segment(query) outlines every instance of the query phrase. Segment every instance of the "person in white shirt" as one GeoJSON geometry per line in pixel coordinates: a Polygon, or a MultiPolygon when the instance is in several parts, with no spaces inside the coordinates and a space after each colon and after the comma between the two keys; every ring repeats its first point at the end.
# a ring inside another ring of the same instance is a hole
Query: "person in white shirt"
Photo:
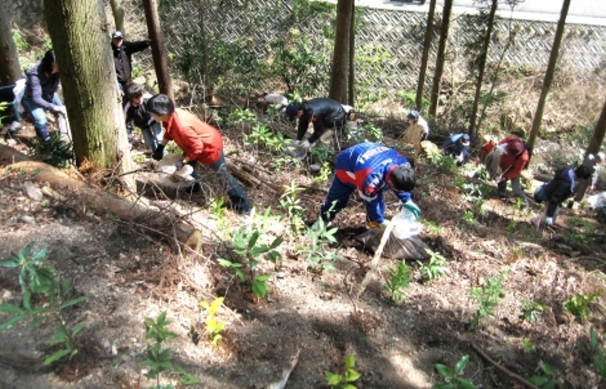
{"type": "Polygon", "coordinates": [[[421,140],[426,140],[428,136],[429,132],[429,127],[427,121],[421,117],[420,112],[416,110],[412,110],[407,116],[407,119],[405,127],[412,129],[413,125],[417,125],[421,127],[423,131],[421,136],[421,140]]]}

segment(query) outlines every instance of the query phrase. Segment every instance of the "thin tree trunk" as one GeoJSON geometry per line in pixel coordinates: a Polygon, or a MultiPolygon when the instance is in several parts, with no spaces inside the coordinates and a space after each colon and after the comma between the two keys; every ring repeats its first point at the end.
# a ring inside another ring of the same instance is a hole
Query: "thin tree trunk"
{"type": "Polygon", "coordinates": [[[110,0],[111,7],[114,18],[116,30],[121,31],[126,36],[124,21],[125,12],[121,0],[110,0]]]}
{"type": "Polygon", "coordinates": [[[151,44],[156,74],[158,80],[160,92],[166,94],[172,99],[174,99],[172,88],[171,79],[169,74],[164,45],[160,25],[156,0],[144,0],[144,6],[149,36],[151,40],[151,44]]]}
{"type": "MultiPolygon", "coordinates": [[[[66,106],[71,124],[73,141],[77,164],[88,163],[97,168],[107,168],[116,166],[116,173],[132,171],[132,163],[126,135],[125,124],[116,83],[116,75],[110,46],[107,41],[105,13],[102,2],[95,0],[44,0],[45,16],[60,70],[66,106]]],[[[133,187],[134,180],[126,182],[129,187],[133,187]]]]}
{"type": "Polygon", "coordinates": [[[14,84],[16,80],[22,76],[17,49],[12,35],[12,31],[10,21],[10,16],[7,12],[7,7],[0,13],[0,58],[3,58],[0,61],[0,86],[6,86],[14,84]]]}
{"type": "Polygon", "coordinates": [[[564,0],[554,39],[554,43],[551,52],[550,57],[537,108],[535,114],[532,127],[528,141],[528,146],[532,151],[541,125],[543,113],[547,97],[554,75],[561,42],[563,35],[566,19],[570,4],[570,0],[564,0]]]}
{"type": "Polygon", "coordinates": [[[206,8],[205,0],[198,0],[198,12],[200,20],[200,31],[202,47],[203,55],[203,85],[204,91],[203,95],[206,95],[206,90],[209,85],[208,75],[209,71],[208,41],[206,30],[206,8]]]}
{"type": "Polygon", "coordinates": [[[351,13],[349,48],[349,66],[348,89],[348,98],[347,103],[353,107],[355,107],[355,0],[353,0],[351,4],[352,9],[351,13]]]}
{"type": "Polygon", "coordinates": [[[605,102],[603,109],[596,125],[594,131],[592,138],[586,152],[585,156],[592,154],[596,154],[599,152],[605,136],[606,130],[606,104],[605,102]]]}
{"type": "Polygon", "coordinates": [[[336,101],[343,103],[347,101],[348,95],[347,91],[348,83],[349,60],[350,58],[349,50],[350,46],[351,16],[353,0],[339,0],[337,7],[336,35],[334,45],[331,74],[329,97],[336,101]]]}
{"type": "Polygon", "coordinates": [[[486,35],[483,44],[482,51],[480,54],[480,59],[477,82],[470,120],[470,124],[469,133],[472,138],[475,136],[475,130],[476,117],[478,109],[485,70],[489,46],[494,26],[494,21],[498,4],[498,0],[492,0],[492,2],[486,31],[486,35]]]}
{"type": "Polygon", "coordinates": [[[441,85],[441,80],[444,66],[446,46],[448,38],[451,13],[452,11],[453,0],[445,0],[442,18],[441,32],[438,50],[432,90],[431,101],[429,112],[430,116],[435,116],[436,114],[437,108],[441,85]]]}
{"type": "Polygon", "coordinates": [[[431,39],[432,39],[436,0],[431,0],[430,3],[426,29],[421,63],[421,67],[419,77],[417,88],[416,99],[416,109],[420,111],[422,107],[422,102],[424,90],[424,86],[428,61],[429,53],[431,46],[431,39]]]}

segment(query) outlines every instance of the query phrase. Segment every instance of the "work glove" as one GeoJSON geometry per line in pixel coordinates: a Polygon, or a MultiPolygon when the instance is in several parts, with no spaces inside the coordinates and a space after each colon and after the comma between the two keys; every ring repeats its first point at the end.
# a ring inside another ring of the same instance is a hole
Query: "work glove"
{"type": "Polygon", "coordinates": [[[153,152],[152,157],[153,159],[158,161],[162,160],[162,159],[164,155],[164,148],[165,146],[159,143],[155,151],[153,152]]]}
{"type": "Polygon", "coordinates": [[[550,226],[554,226],[552,225],[554,224],[553,217],[547,217],[545,220],[546,224],[550,226]]]}
{"type": "Polygon", "coordinates": [[[405,203],[403,207],[409,211],[414,215],[417,220],[420,218],[421,210],[413,201],[409,201],[405,203]]]}
{"type": "Polygon", "coordinates": [[[390,223],[386,220],[382,221],[384,222],[369,221],[366,223],[366,227],[369,229],[379,228],[383,229],[383,230],[387,228],[387,225],[390,223]]]}
{"type": "Polygon", "coordinates": [[[178,161],[175,165],[177,171],[182,169],[185,164],[183,161],[184,160],[179,160],[181,161],[178,161]]]}
{"type": "Polygon", "coordinates": [[[66,116],[66,108],[65,106],[57,105],[53,105],[52,108],[52,112],[55,114],[60,114],[66,116]]]}
{"type": "Polygon", "coordinates": [[[305,140],[300,143],[300,147],[305,149],[308,150],[312,147],[311,146],[308,140],[305,140]]]}

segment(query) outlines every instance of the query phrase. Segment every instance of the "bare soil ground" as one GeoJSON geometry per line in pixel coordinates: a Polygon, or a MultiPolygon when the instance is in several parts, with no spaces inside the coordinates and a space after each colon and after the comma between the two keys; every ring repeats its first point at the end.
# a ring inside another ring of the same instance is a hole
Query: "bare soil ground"
{"type": "MultiPolygon", "coordinates": [[[[563,309],[563,302],[575,295],[603,291],[606,235],[591,213],[581,210],[564,210],[559,228],[538,230],[529,224],[531,214],[543,210],[537,205],[517,210],[514,200],[487,199],[481,215],[454,185],[455,175],[444,173],[421,158],[417,159],[419,186],[414,191],[425,220],[440,226],[439,232],[426,229],[421,239],[447,259],[448,274],[430,281],[421,278],[418,263],[408,261],[415,271],[404,302],[394,306],[382,288],[386,271],[396,261],[383,259],[376,277],[358,300],[352,293],[367,272],[371,256],[353,238],[364,230],[364,206],[353,197],[348,209],[337,218],[340,260],[335,263],[336,271],[312,271],[289,241],[280,246],[284,259],[275,270],[270,262],[262,262],[272,289],[266,299],[257,299],[228,270],[218,265],[217,258],[230,256],[230,242],[221,242],[218,225],[204,198],[185,198],[155,204],[165,211],[170,208],[194,212],[190,221],[204,233],[204,244],[199,257],[185,256],[170,250],[168,243],[141,226],[106,214],[94,214],[80,202],[76,193],[65,193],[65,202],[47,198],[38,203],[25,195],[24,182],[31,181],[40,186],[32,175],[11,168],[9,157],[0,171],[0,219],[4,230],[0,242],[0,259],[24,248],[31,240],[48,249],[48,263],[56,268],[59,276],[71,279],[78,294],[91,294],[92,298],[68,310],[72,324],[86,319],[87,325],[79,339],[80,352],[72,358],[44,368],[39,359],[51,349],[40,342],[52,336],[52,325],[44,325],[33,331],[20,324],[0,333],[0,388],[148,388],[155,383],[145,379],[146,340],[143,319],[167,311],[171,330],[180,335],[166,344],[172,351],[174,365],[200,378],[199,388],[267,388],[294,365],[285,388],[326,388],[325,371],[342,372],[344,357],[354,355],[361,378],[355,383],[358,388],[429,388],[442,380],[432,365],[440,362],[452,368],[463,355],[471,356],[464,376],[480,388],[521,388],[525,385],[499,370],[476,352],[480,350],[509,371],[527,379],[536,374],[540,360],[555,366],[563,388],[604,388],[582,346],[587,346],[590,326],[604,333],[603,299],[592,305],[591,317],[581,324],[563,309]],[[494,277],[504,270],[508,271],[496,313],[472,330],[468,324],[477,307],[469,298],[471,288],[485,285],[484,277],[494,277]],[[212,345],[205,334],[205,315],[197,303],[214,299],[225,295],[225,305],[217,317],[228,326],[218,348],[212,345]],[[543,298],[550,308],[534,323],[520,320],[523,300],[535,302],[543,298]],[[476,213],[476,221],[463,222],[466,210],[476,213]],[[523,347],[522,343],[535,346],[532,351],[523,347]]],[[[310,188],[300,193],[308,219],[314,220],[328,184],[311,186],[309,174],[304,170],[285,170],[266,177],[278,189],[294,180],[310,188]]],[[[21,294],[16,270],[0,269],[0,303],[20,304],[21,294]]],[[[270,206],[278,214],[280,193],[264,186],[245,188],[260,213],[270,206]]],[[[249,158],[239,141],[238,131],[226,132],[227,149],[241,151],[231,158],[238,162],[249,158]]],[[[234,227],[246,222],[246,218],[226,210],[227,223],[234,227]]],[[[388,197],[388,215],[396,214],[395,197],[388,197]]],[[[162,382],[176,384],[177,377],[166,375],[162,382]]],[[[283,232],[284,225],[275,225],[275,233],[283,232]]],[[[15,149],[25,151],[24,144],[16,144],[15,149]]],[[[0,313],[0,323],[9,316],[0,313]]]]}

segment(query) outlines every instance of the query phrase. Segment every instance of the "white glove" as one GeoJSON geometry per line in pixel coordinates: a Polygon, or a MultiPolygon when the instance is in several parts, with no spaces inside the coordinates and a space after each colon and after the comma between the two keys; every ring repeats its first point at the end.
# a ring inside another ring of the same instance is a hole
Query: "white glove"
{"type": "Polygon", "coordinates": [[[554,222],[552,217],[547,217],[545,220],[546,224],[550,226],[554,226],[553,225],[554,222]]]}
{"type": "Polygon", "coordinates": [[[311,146],[308,140],[305,140],[300,143],[300,147],[305,149],[308,150],[312,147],[311,146]]]}
{"type": "Polygon", "coordinates": [[[55,105],[53,108],[53,112],[56,114],[60,114],[64,116],[66,116],[66,108],[65,106],[55,105]]]}

